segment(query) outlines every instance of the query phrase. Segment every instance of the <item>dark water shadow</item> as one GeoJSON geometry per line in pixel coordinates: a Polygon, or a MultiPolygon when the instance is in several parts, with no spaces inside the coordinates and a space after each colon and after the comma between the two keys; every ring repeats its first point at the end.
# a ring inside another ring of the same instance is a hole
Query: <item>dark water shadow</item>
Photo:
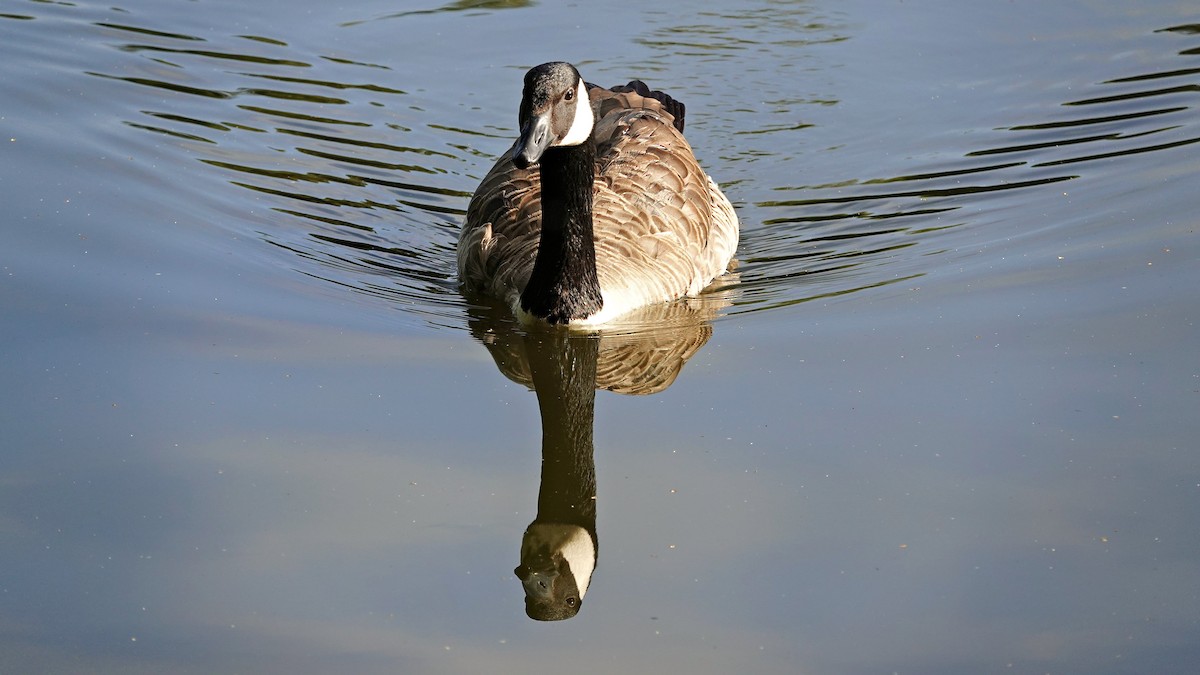
{"type": "Polygon", "coordinates": [[[372,18],[345,22],[340,25],[344,27],[350,27],[370,22],[396,19],[427,14],[434,14],[450,12],[489,11],[526,8],[537,4],[529,0],[455,0],[455,1],[436,7],[388,13],[372,18]]]}
{"type": "Polygon", "coordinates": [[[487,348],[503,376],[535,391],[538,400],[542,432],[542,464],[536,516],[522,535],[519,564],[514,571],[525,591],[525,611],[530,618],[546,621],[571,618],[579,612],[597,566],[599,549],[596,522],[597,485],[594,458],[595,391],[604,390],[627,395],[647,396],[664,391],[673,384],[685,365],[707,342],[713,333],[712,320],[730,301],[730,292],[710,292],[698,298],[648,308],[624,318],[620,325],[589,335],[553,327],[521,327],[512,319],[508,308],[498,303],[477,302],[471,306],[469,324],[472,336],[487,348]]]}
{"type": "MultiPolygon", "coordinates": [[[[1095,94],[1050,105],[1044,119],[1012,124],[994,130],[995,142],[963,153],[960,157],[893,176],[769,188],[780,196],[753,204],[765,214],[760,226],[745,230],[741,249],[743,296],[729,314],[760,312],[882,286],[914,282],[939,263],[928,258],[952,253],[955,233],[995,226],[1004,219],[985,215],[1051,190],[1063,190],[1063,184],[1113,170],[1110,163],[1142,154],[1173,151],[1200,142],[1195,96],[1200,92],[1200,71],[1190,59],[1183,68],[1173,59],[1195,57],[1195,46],[1171,54],[1165,44],[1161,58],[1147,55],[1145,72],[1105,79],[1090,85],[1095,94]]],[[[1154,37],[1195,42],[1196,25],[1181,25],[1154,31],[1154,37]]],[[[1010,239],[1028,234],[1008,228],[994,237],[1010,239]]],[[[1115,44],[1114,52],[1129,46],[1115,44]]]]}
{"type": "Polygon", "coordinates": [[[454,280],[453,249],[468,197],[459,176],[470,171],[476,159],[466,138],[477,134],[446,125],[447,115],[419,112],[420,101],[397,82],[395,72],[383,65],[295,49],[286,39],[260,35],[198,35],[163,29],[126,11],[92,24],[119,56],[96,64],[85,75],[136,89],[119,92],[133,104],[124,126],[175,141],[183,155],[207,167],[199,173],[238,190],[205,194],[214,210],[232,215],[218,223],[235,237],[262,240],[301,276],[350,291],[368,301],[377,300],[427,324],[462,328],[463,305],[454,280]]]}

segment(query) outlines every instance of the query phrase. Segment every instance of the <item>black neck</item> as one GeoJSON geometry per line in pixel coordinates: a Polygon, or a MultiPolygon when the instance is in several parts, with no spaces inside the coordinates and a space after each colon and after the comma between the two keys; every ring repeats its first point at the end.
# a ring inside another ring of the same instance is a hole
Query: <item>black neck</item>
{"type": "Polygon", "coordinates": [[[589,316],[600,310],[603,304],[596,270],[592,214],[595,150],[594,142],[589,140],[578,146],[548,148],[539,160],[542,205],[540,242],[533,270],[521,297],[521,305],[524,310],[551,323],[564,323],[589,316]]]}

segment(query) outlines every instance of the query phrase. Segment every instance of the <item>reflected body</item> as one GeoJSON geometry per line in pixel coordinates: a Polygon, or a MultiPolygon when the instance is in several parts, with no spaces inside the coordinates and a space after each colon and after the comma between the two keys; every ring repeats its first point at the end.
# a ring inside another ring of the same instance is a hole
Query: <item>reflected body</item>
{"type": "Polygon", "coordinates": [[[509,379],[536,390],[542,431],[542,466],[536,518],[525,530],[520,547],[520,563],[514,571],[524,587],[526,613],[530,618],[546,621],[568,619],[579,613],[598,561],[594,432],[595,390],[602,389],[624,394],[647,395],[663,391],[673,383],[687,361],[699,351],[712,335],[711,320],[728,302],[730,292],[707,295],[705,300],[657,305],[632,312],[621,325],[623,329],[586,335],[550,328],[518,330],[504,315],[505,307],[476,307],[471,323],[472,334],[489,350],[501,372],[509,379]]]}

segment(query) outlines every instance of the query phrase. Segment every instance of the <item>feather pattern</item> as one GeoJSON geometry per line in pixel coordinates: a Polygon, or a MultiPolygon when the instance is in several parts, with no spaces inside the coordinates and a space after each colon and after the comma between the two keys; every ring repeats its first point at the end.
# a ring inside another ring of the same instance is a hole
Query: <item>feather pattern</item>
{"type": "MultiPolygon", "coordinates": [[[[588,95],[595,120],[591,140],[595,145],[592,218],[596,270],[603,301],[601,311],[570,323],[600,324],[638,307],[696,295],[727,268],[738,243],[738,220],[728,199],[700,167],[681,131],[683,106],[664,94],[649,91],[642,82],[609,89],[588,85],[588,95]]],[[[503,299],[520,315],[520,296],[529,281],[537,254],[541,232],[542,198],[538,166],[522,170],[514,164],[511,150],[501,157],[484,178],[470,202],[458,249],[458,270],[465,289],[503,299]]]]}

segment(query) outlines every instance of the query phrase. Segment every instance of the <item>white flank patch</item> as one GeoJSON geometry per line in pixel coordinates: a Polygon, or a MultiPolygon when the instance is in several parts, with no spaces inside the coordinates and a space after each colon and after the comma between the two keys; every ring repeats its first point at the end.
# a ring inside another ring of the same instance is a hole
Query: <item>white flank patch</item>
{"type": "MultiPolygon", "coordinates": [[[[602,288],[603,306],[598,312],[583,318],[572,320],[566,325],[570,328],[586,330],[601,326],[618,318],[625,314],[645,306],[671,300],[669,297],[648,297],[643,293],[638,293],[626,288],[614,290],[602,288]]],[[[516,318],[524,325],[545,325],[544,320],[524,310],[521,305],[520,293],[514,290],[508,297],[509,304],[516,318]]]]}
{"type": "Polygon", "coordinates": [[[584,83],[581,79],[578,85],[575,98],[576,104],[575,115],[567,134],[557,145],[562,146],[574,146],[582,144],[592,133],[594,121],[591,105],[584,83]]]}
{"type": "Polygon", "coordinates": [[[669,301],[670,297],[654,297],[629,286],[618,288],[602,288],[603,305],[600,311],[582,319],[573,321],[568,325],[583,328],[599,326],[612,321],[628,313],[648,305],[669,301]]]}

